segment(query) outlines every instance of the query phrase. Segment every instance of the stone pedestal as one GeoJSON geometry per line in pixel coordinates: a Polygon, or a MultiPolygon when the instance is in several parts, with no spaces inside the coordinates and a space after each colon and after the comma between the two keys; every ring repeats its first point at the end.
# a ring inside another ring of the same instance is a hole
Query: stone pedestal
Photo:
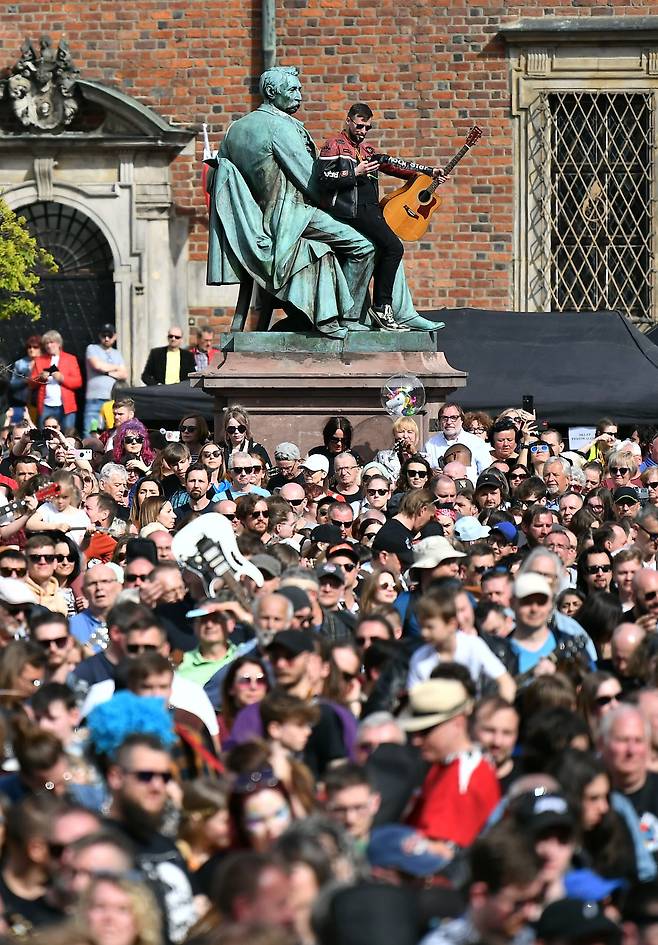
{"type": "Polygon", "coordinates": [[[424,410],[415,417],[421,431],[421,444],[430,434],[430,422],[449,393],[466,385],[467,373],[452,368],[437,348],[438,332],[382,333],[350,333],[342,342],[317,334],[272,332],[223,334],[220,338],[221,352],[206,372],[191,376],[192,383],[214,396],[216,429],[221,428],[221,413],[228,406],[239,403],[250,413],[254,438],[270,447],[285,440],[295,442],[303,453],[322,443],[322,428],[330,416],[339,415],[349,418],[354,428],[353,445],[365,460],[391,443],[391,419],[381,405],[380,392],[383,382],[394,374],[414,374],[424,383],[427,401],[424,410]]]}

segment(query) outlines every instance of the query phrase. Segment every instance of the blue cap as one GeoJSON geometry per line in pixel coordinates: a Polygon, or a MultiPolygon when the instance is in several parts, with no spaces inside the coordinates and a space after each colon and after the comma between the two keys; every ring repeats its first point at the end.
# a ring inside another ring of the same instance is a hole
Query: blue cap
{"type": "Polygon", "coordinates": [[[590,869],[576,869],[568,872],[564,878],[566,896],[570,898],[591,901],[600,901],[605,899],[618,889],[625,885],[621,879],[606,879],[590,869]]]}
{"type": "Polygon", "coordinates": [[[398,870],[408,875],[418,877],[427,877],[435,874],[447,864],[446,859],[431,852],[430,845],[427,839],[413,828],[398,824],[389,824],[373,829],[367,851],[367,857],[371,866],[398,870]]]}

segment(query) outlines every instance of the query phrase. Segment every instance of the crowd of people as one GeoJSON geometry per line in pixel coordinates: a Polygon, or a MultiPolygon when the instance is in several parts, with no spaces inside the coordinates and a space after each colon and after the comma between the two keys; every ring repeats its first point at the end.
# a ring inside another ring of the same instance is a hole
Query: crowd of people
{"type": "MultiPolygon", "coordinates": [[[[247,411],[234,404],[213,436],[202,416],[181,416],[174,436],[162,440],[137,417],[133,400],[121,394],[121,368],[107,333],[95,367],[116,377],[113,398],[101,387],[78,436],[60,340],[51,339],[22,376],[41,391],[37,415],[26,410],[3,427],[0,470],[0,938],[73,945],[363,945],[524,945],[529,942],[652,945],[658,940],[658,569],[658,428],[620,431],[612,418],[601,419],[592,443],[579,452],[567,448],[559,429],[539,429],[533,416],[512,406],[496,418],[446,402],[439,412],[438,431],[423,443],[414,417],[399,417],[373,459],[361,455],[348,417],[328,417],[321,441],[304,456],[295,442],[256,443],[247,411]],[[47,403],[53,375],[61,404],[47,403]]],[[[150,372],[172,366],[151,357],[150,372]]],[[[212,332],[199,356],[211,357],[212,332]]]]}

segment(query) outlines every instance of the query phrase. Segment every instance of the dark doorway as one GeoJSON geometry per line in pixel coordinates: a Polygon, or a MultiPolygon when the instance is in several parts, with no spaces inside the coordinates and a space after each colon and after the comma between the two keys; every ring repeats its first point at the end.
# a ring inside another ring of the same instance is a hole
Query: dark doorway
{"type": "Polygon", "coordinates": [[[11,362],[24,354],[23,343],[28,336],[54,329],[61,333],[65,350],[77,356],[83,369],[85,350],[88,344],[97,341],[99,328],[105,323],[115,323],[115,290],[112,276],[113,260],[109,244],[96,224],[84,214],[63,204],[52,202],[37,202],[20,209],[18,213],[26,219],[29,230],[54,257],[59,267],[57,274],[44,274],[36,296],[41,308],[41,319],[35,322],[25,318],[17,318],[2,324],[3,356],[11,362]]]}

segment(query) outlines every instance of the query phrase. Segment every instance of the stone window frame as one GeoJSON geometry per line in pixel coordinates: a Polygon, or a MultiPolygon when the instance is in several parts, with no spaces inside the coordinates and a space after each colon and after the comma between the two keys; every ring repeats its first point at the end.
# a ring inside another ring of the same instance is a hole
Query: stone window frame
{"type": "MultiPolygon", "coordinates": [[[[524,18],[501,28],[500,34],[507,44],[510,68],[513,145],[513,264],[512,301],[514,310],[529,311],[547,310],[546,306],[538,307],[532,286],[539,276],[532,263],[530,215],[532,210],[528,177],[531,166],[529,159],[531,135],[535,133],[532,127],[531,112],[541,93],[578,91],[587,92],[650,92],[654,98],[653,159],[652,231],[658,252],[658,62],[658,16],[540,18],[524,18]]],[[[652,322],[658,321],[658,274],[654,265],[651,275],[652,322]]]]}

